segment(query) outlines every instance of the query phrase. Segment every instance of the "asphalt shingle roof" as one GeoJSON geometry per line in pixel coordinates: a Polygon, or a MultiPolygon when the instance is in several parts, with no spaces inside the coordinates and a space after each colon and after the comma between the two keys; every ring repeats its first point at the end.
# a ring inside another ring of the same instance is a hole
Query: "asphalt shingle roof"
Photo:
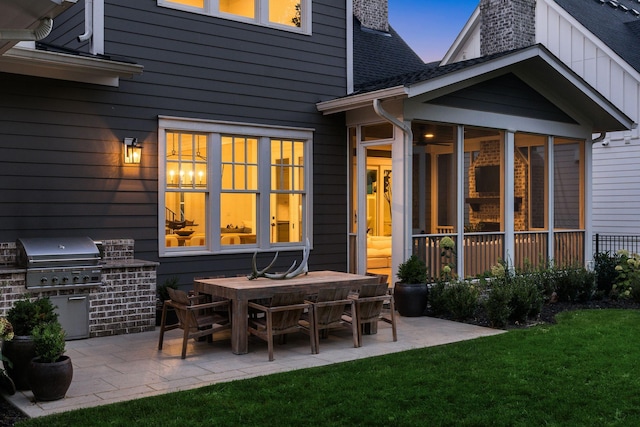
{"type": "Polygon", "coordinates": [[[361,27],[359,20],[354,18],[353,32],[354,56],[354,85],[357,87],[371,81],[375,81],[401,74],[424,69],[425,64],[421,59],[391,27],[388,33],[361,27]]]}

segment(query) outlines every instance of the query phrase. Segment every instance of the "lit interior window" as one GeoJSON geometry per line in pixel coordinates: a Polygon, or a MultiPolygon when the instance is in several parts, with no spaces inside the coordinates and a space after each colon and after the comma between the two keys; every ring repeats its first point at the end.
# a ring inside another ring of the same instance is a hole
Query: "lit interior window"
{"type": "Polygon", "coordinates": [[[204,1],[206,0],[167,0],[167,1],[178,4],[195,7],[199,8],[203,8],[204,6],[204,1]]]}
{"type": "Polygon", "coordinates": [[[249,18],[255,18],[255,0],[220,0],[219,7],[220,12],[228,13],[249,18]]]}
{"type": "Polygon", "coordinates": [[[297,27],[301,27],[301,5],[300,0],[269,0],[269,21],[274,23],[297,27]]]}

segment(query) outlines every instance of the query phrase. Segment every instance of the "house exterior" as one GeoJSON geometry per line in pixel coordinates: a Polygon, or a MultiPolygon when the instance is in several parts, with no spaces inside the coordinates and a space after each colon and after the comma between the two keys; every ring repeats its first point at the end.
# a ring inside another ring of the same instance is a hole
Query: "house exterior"
{"type": "MultiPolygon", "coordinates": [[[[398,264],[413,253],[427,261],[432,276],[437,277],[448,263],[461,277],[482,274],[501,259],[516,267],[533,266],[551,259],[558,265],[587,264],[591,258],[591,219],[592,134],[629,129],[634,123],[621,110],[562,62],[545,45],[535,43],[532,34],[501,45],[504,31],[496,31],[488,44],[505,46],[494,52],[440,64],[427,64],[421,70],[393,76],[380,73],[379,78],[355,76],[353,92],[348,96],[320,102],[317,108],[327,115],[346,113],[350,160],[349,230],[350,266],[353,272],[387,270],[395,277],[398,264]],[[440,241],[446,235],[457,242],[454,256],[443,256],[440,241]],[[383,241],[392,249],[385,252],[383,241]]],[[[379,32],[375,41],[370,29],[383,28],[359,20],[354,25],[354,70],[376,43],[384,45],[392,35],[379,32]],[[366,37],[369,41],[360,50],[358,40],[366,37]]],[[[489,2],[489,9],[497,16],[503,14],[505,2],[489,2]]],[[[380,0],[375,8],[384,9],[386,2],[380,0]]],[[[510,14],[520,14],[521,10],[509,10],[510,14]]]]}
{"type": "MultiPolygon", "coordinates": [[[[636,122],[640,122],[640,57],[636,48],[640,25],[640,4],[631,0],[606,1],[596,0],[524,0],[507,2],[502,16],[490,13],[495,2],[482,0],[443,59],[441,64],[448,64],[511,48],[509,44],[482,43],[486,34],[499,21],[511,29],[515,39],[527,37],[525,41],[512,41],[520,46],[541,43],[573,71],[636,122]],[[509,8],[515,12],[508,16],[504,15],[509,8]]],[[[593,190],[592,221],[594,233],[622,235],[640,235],[640,223],[637,219],[637,213],[640,208],[640,176],[637,172],[637,164],[640,157],[640,138],[638,128],[594,135],[598,142],[593,144],[593,190]]]]}
{"type": "Polygon", "coordinates": [[[258,251],[258,266],[271,260],[276,250],[281,254],[274,269],[286,268],[300,258],[307,238],[313,250],[309,268],[345,270],[347,265],[345,224],[347,163],[344,151],[346,132],[342,116],[322,116],[314,106],[321,98],[343,96],[347,91],[347,33],[352,13],[346,2],[311,0],[258,1],[259,9],[248,7],[254,1],[166,0],[135,2],[124,0],[34,0],[26,3],[16,0],[0,1],[0,27],[3,35],[0,62],[0,172],[3,183],[0,190],[0,242],[13,242],[22,237],[88,236],[96,240],[119,238],[134,239],[136,258],[159,262],[158,281],[177,276],[182,285],[190,285],[195,276],[250,274],[253,254],[258,251]],[[124,150],[141,147],[139,164],[125,163],[124,150]],[[44,17],[53,17],[53,29],[43,38],[32,31],[46,24],[44,17]]]}
{"type": "Polygon", "coordinates": [[[438,240],[448,234],[457,241],[457,271],[462,275],[482,273],[501,258],[523,263],[551,257],[568,262],[587,262],[590,225],[591,134],[630,129],[634,121],[545,47],[537,44],[442,66],[422,63],[387,23],[387,0],[290,0],[268,1],[160,0],[145,2],[118,0],[31,0],[26,14],[19,0],[0,1],[9,12],[0,18],[1,35],[0,78],[0,198],[0,243],[23,237],[86,235],[96,240],[133,238],[137,257],[158,263],[159,281],[176,276],[185,287],[197,276],[249,274],[254,253],[263,266],[279,251],[276,271],[299,259],[307,240],[312,248],[309,268],[359,272],[383,270],[394,277],[399,263],[414,252],[428,260],[434,275],[443,267],[438,240]]]}

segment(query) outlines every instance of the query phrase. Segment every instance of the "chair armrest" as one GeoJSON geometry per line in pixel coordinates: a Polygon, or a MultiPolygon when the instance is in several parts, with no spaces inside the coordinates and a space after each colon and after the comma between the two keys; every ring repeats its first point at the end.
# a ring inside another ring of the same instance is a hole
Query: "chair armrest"
{"type": "Polygon", "coordinates": [[[229,304],[228,303],[228,301],[218,301],[214,302],[200,304],[196,304],[188,306],[184,306],[189,310],[197,310],[209,308],[213,308],[225,305],[229,304]]]}

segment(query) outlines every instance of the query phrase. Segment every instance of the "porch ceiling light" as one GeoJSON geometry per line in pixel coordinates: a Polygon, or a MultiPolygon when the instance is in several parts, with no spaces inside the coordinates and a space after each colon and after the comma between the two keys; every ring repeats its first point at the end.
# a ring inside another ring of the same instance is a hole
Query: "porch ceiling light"
{"type": "Polygon", "coordinates": [[[142,145],[137,140],[137,138],[132,138],[128,137],[124,139],[123,147],[124,161],[125,164],[140,164],[141,160],[141,155],[142,145]]]}

